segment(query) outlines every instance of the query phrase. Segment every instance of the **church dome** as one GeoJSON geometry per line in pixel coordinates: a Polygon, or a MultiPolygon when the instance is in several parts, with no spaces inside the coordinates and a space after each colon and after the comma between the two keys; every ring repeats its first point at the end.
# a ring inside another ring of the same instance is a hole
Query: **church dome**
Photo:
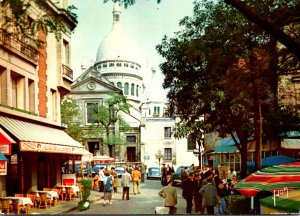
{"type": "Polygon", "coordinates": [[[96,64],[104,61],[119,60],[140,63],[139,54],[135,45],[135,43],[129,35],[122,29],[120,19],[121,11],[119,3],[117,2],[114,7],[113,12],[113,25],[112,29],[108,35],[104,38],[100,45],[98,49],[96,60],[96,64]]]}

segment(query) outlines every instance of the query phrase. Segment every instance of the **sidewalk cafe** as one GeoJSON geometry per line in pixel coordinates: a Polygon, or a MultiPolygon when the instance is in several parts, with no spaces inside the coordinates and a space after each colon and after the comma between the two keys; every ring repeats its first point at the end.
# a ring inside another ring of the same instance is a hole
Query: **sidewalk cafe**
{"type": "MultiPolygon", "coordinates": [[[[0,140],[1,151],[7,159],[7,165],[6,174],[0,177],[0,186],[5,189],[0,195],[0,197],[14,197],[15,194],[29,194],[32,192],[39,192],[34,195],[40,196],[40,192],[47,188],[55,189],[55,185],[62,185],[63,175],[62,170],[63,164],[69,161],[81,160],[84,151],[84,147],[64,132],[63,128],[59,126],[26,119],[14,118],[10,116],[0,116],[0,137],[6,137],[6,142],[4,143],[0,140]],[[4,153],[2,149],[8,149],[4,153]]],[[[49,191],[47,198],[53,200],[55,196],[49,196],[49,191]]],[[[75,163],[73,163],[73,171],[75,176],[75,163]]],[[[76,185],[76,180],[73,184],[76,185]]],[[[21,198],[13,198],[17,199],[21,198]]]]}

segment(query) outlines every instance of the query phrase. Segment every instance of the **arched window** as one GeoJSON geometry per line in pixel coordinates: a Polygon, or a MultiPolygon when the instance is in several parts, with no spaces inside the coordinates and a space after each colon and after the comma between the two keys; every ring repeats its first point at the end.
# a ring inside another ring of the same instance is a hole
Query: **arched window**
{"type": "Polygon", "coordinates": [[[136,96],[139,97],[139,85],[137,85],[136,88],[136,96]]]}
{"type": "Polygon", "coordinates": [[[127,95],[129,94],[129,85],[126,81],[124,88],[124,94],[127,95]]]}
{"type": "Polygon", "coordinates": [[[121,89],[122,89],[122,83],[121,82],[117,82],[117,87],[121,89]]]}
{"type": "Polygon", "coordinates": [[[131,87],[131,95],[134,96],[135,86],[132,82],[131,87]]]}

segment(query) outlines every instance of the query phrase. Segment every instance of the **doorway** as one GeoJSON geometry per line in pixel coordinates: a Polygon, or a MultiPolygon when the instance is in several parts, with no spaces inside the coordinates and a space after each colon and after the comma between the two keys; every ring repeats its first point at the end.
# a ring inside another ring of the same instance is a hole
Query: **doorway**
{"type": "Polygon", "coordinates": [[[130,162],[136,162],[136,147],[127,147],[127,161],[130,162]]]}

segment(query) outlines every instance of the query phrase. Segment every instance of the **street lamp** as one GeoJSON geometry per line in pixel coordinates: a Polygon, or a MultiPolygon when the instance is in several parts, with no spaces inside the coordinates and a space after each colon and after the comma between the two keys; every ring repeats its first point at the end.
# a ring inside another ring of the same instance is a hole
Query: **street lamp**
{"type": "Polygon", "coordinates": [[[198,143],[199,147],[198,145],[198,148],[194,149],[193,152],[196,155],[198,155],[199,167],[201,167],[201,171],[203,167],[203,161],[204,145],[203,147],[204,141],[204,133],[202,133],[201,137],[198,143]]]}

